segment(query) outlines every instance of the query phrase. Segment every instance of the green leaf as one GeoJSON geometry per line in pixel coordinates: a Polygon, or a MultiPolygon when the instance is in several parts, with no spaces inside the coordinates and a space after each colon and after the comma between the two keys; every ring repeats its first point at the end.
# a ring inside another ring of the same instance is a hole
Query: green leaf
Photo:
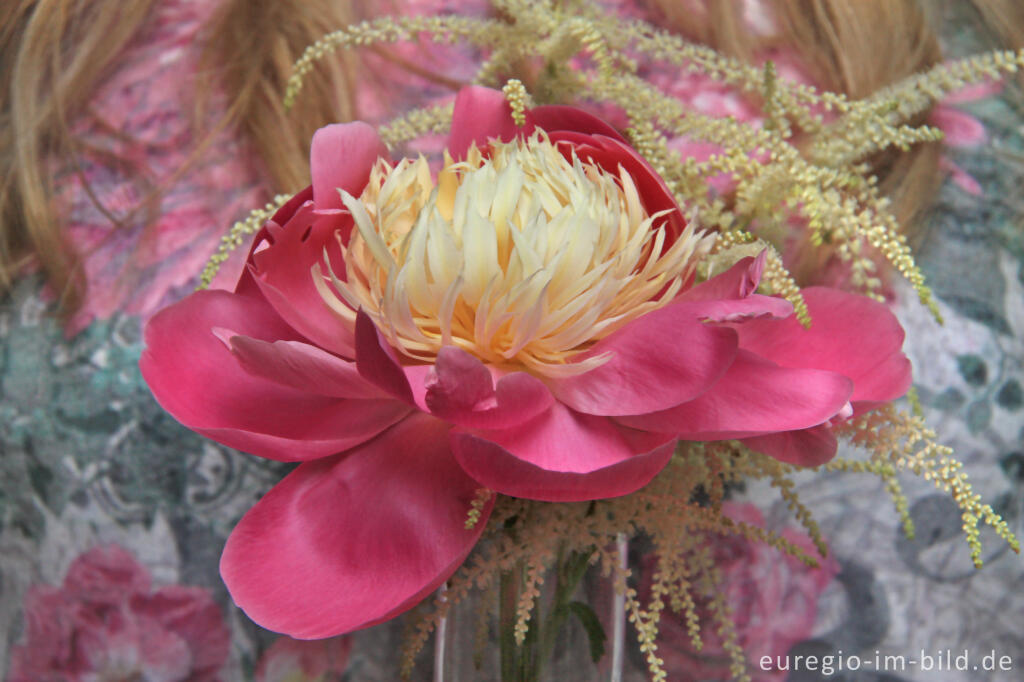
{"type": "Polygon", "coordinates": [[[568,606],[572,614],[576,616],[588,636],[592,660],[596,663],[602,658],[605,652],[605,644],[607,637],[596,613],[588,604],[574,600],[568,606]]]}

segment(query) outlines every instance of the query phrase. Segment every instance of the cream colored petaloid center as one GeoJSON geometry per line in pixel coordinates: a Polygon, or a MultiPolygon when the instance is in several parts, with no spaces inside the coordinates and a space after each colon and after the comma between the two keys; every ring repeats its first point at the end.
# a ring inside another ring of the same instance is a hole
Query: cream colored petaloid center
{"type": "Polygon", "coordinates": [[[588,369],[606,360],[598,356],[581,363],[566,364],[571,357],[630,321],[672,300],[713,239],[690,227],[666,250],[665,231],[656,227],[663,216],[646,214],[632,179],[623,169],[615,176],[590,163],[567,159],[541,132],[527,140],[493,144],[489,158],[472,147],[465,161],[455,163],[447,154],[435,184],[425,159],[403,160],[393,168],[382,162],[375,166],[366,189],[358,199],[340,191],[356,225],[347,244],[341,245],[345,266],[344,280],[326,268],[314,267],[316,285],[327,304],[344,319],[354,322],[355,310],[363,308],[398,350],[413,360],[431,361],[442,346],[454,344],[490,364],[523,367],[540,375],[563,376],[588,369]]]}

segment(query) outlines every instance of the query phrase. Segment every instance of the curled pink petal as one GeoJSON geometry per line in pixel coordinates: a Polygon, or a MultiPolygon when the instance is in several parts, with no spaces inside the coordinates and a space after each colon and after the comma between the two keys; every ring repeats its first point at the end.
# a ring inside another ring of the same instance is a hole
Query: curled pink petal
{"type": "Polygon", "coordinates": [[[550,407],[554,399],[545,385],[538,379],[524,372],[516,372],[501,376],[495,384],[491,371],[478,359],[455,346],[441,348],[434,366],[425,378],[424,406],[434,415],[464,427],[482,429],[506,429],[527,421],[550,407]]]}
{"type": "Polygon", "coordinates": [[[446,580],[464,560],[486,525],[489,505],[472,530],[464,527],[478,484],[461,471],[449,452],[447,424],[426,415],[415,415],[394,426],[376,439],[342,455],[301,465],[267,494],[241,520],[229,538],[221,560],[221,573],[236,604],[261,626],[302,639],[324,638],[367,627],[406,611],[446,580]]]}
{"type": "Polygon", "coordinates": [[[665,306],[636,319],[572,359],[577,362],[607,353],[610,357],[605,363],[583,374],[548,380],[551,390],[558,400],[577,411],[597,415],[624,415],[649,413],[691,400],[705,391],[727,370],[736,354],[736,338],[731,330],[702,323],[690,308],[680,304],[665,306]]]}
{"type": "Polygon", "coordinates": [[[710,389],[695,399],[673,408],[645,415],[619,417],[618,421],[638,429],[671,431],[684,440],[722,440],[813,427],[824,423],[840,412],[848,401],[853,389],[852,382],[840,373],[815,369],[783,367],[741,349],[726,374],[710,389]]]}
{"type": "Polygon", "coordinates": [[[291,387],[247,372],[213,330],[223,326],[259,341],[298,341],[297,336],[262,299],[216,291],[200,291],[155,315],[145,329],[146,347],[139,362],[142,374],[160,405],[186,426],[231,447],[273,459],[291,461],[323,457],[362,443],[405,416],[410,408],[393,400],[340,400],[291,387]]]}
{"type": "Polygon", "coordinates": [[[384,390],[389,394],[411,405],[415,404],[410,384],[401,366],[396,354],[365,311],[361,310],[357,313],[356,326],[356,364],[361,377],[384,390]]]}
{"type": "Polygon", "coordinates": [[[687,305],[693,310],[696,317],[702,321],[721,322],[737,322],[760,317],[779,319],[789,317],[793,311],[792,304],[782,298],[756,294],[766,260],[767,252],[763,251],[756,257],[743,258],[726,271],[680,294],[678,298],[678,305],[687,305]]]}
{"type": "Polygon", "coordinates": [[[247,266],[242,269],[240,277],[234,288],[235,293],[243,295],[258,296],[262,295],[253,275],[250,267],[255,251],[266,247],[268,243],[268,225],[280,226],[286,224],[299,208],[307,202],[312,200],[312,186],[308,186],[294,196],[280,208],[276,212],[271,218],[255,235],[249,249],[246,259],[247,266]]]}
{"type": "Polygon", "coordinates": [[[744,257],[727,270],[678,295],[680,301],[716,301],[733,300],[746,298],[754,294],[759,286],[767,256],[767,251],[763,250],[755,257],[744,257]]]}
{"type": "Polygon", "coordinates": [[[388,153],[373,127],[363,122],[353,122],[324,126],[314,134],[311,146],[310,160],[314,203],[317,209],[342,209],[343,205],[338,189],[342,189],[354,195],[360,194],[367,182],[372,168],[379,158],[388,158],[388,153]]]}
{"type": "Polygon", "coordinates": [[[314,281],[313,267],[324,262],[326,250],[333,271],[343,275],[344,266],[336,234],[351,231],[351,219],[346,213],[317,214],[313,202],[306,202],[298,207],[283,226],[269,221],[254,246],[250,268],[251,274],[264,297],[289,325],[319,346],[342,356],[350,357],[354,355],[352,327],[329,308],[317,290],[314,281]]]}
{"type": "Polygon", "coordinates": [[[529,422],[508,430],[474,431],[458,428],[452,432],[453,449],[457,460],[469,475],[492,490],[513,496],[546,501],[577,501],[614,497],[630,493],[646,485],[667,463],[673,451],[675,440],[671,435],[638,432],[622,428],[603,418],[577,413],[556,402],[546,411],[529,422]]]}
{"type": "Polygon", "coordinates": [[[460,348],[452,346],[445,346],[438,352],[433,370],[427,377],[425,400],[429,409],[436,414],[469,411],[481,411],[493,408],[496,404],[493,378],[491,373],[481,361],[460,348]]]}

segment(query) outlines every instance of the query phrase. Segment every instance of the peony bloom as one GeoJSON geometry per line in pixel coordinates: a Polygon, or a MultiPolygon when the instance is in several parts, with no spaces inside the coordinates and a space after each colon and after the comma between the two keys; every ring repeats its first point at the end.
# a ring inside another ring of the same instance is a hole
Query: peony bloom
{"type": "Polygon", "coordinates": [[[234,291],[201,291],[156,315],[148,324],[141,370],[159,402],[186,426],[235,448],[278,460],[304,462],[245,515],[227,542],[221,572],[236,603],[261,625],[300,638],[321,638],[373,625],[412,607],[449,577],[472,549],[485,523],[466,529],[466,514],[479,488],[542,501],[580,501],[625,495],[643,486],[667,464],[677,440],[749,438],[777,457],[803,465],[824,462],[836,452],[826,423],[906,391],[910,367],[901,352],[902,330],[884,306],[835,291],[809,291],[814,327],[808,332],[793,321],[789,302],[755,293],[764,258],[749,258],[695,287],[693,272],[712,241],[685,220],[664,182],[612,127],[585,112],[564,106],[535,107],[518,127],[500,91],[471,87],[458,94],[445,163],[435,178],[424,159],[392,162],[372,128],[360,123],[327,126],[314,135],[311,157],[313,185],[284,206],[256,237],[249,265],[234,291]]]}
{"type": "MultiPolygon", "coordinates": [[[[768,655],[773,661],[788,654],[792,647],[813,634],[819,598],[839,571],[838,561],[830,557],[822,560],[819,568],[813,568],[769,545],[733,536],[714,539],[712,550],[716,565],[721,569],[723,597],[732,615],[738,640],[751,663],[749,670],[756,682],[781,682],[787,673],[780,671],[763,671],[756,662],[768,655]]],[[[701,632],[703,646],[699,651],[694,649],[684,614],[665,610],[659,624],[659,655],[664,661],[664,668],[670,679],[689,680],[730,680],[730,657],[717,627],[704,627],[701,632]]],[[[753,505],[726,502],[723,506],[723,513],[734,520],[763,527],[764,521],[760,511],[753,505]]],[[[805,533],[787,527],[780,535],[813,557],[818,552],[805,533]]],[[[698,614],[704,624],[714,624],[713,615],[705,600],[697,600],[698,614]]],[[[655,558],[649,556],[641,593],[649,593],[655,558]]]]}
{"type": "Polygon", "coordinates": [[[347,666],[352,644],[351,637],[341,637],[315,641],[297,640],[282,636],[277,639],[262,656],[256,667],[254,678],[255,682],[329,682],[342,679],[347,666]]]}
{"type": "Polygon", "coordinates": [[[89,682],[95,680],[145,680],[211,682],[219,679],[219,672],[229,656],[230,634],[221,612],[208,590],[174,584],[152,591],[150,575],[128,551],[114,544],[89,550],[72,563],[61,587],[34,586],[25,599],[25,634],[23,643],[13,648],[9,682],[35,682],[41,680],[65,680],[69,682],[89,682]]]}

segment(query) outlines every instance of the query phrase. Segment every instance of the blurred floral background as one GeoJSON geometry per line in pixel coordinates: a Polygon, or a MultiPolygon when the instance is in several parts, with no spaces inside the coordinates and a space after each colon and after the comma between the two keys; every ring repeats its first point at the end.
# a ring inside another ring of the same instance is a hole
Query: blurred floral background
{"type": "MultiPolygon", "coordinates": [[[[93,96],[106,124],[86,118],[71,125],[91,146],[83,169],[52,163],[72,240],[83,251],[90,295],[67,327],[54,318],[40,277],[23,277],[0,303],[0,665],[9,680],[394,680],[400,625],[392,624],[324,642],[297,642],[261,629],[232,606],[218,574],[219,554],[234,523],[291,466],[242,455],[185,430],[157,406],[137,371],[143,321],[156,309],[187,294],[227,225],[267,199],[266,185],[239,142],[226,132],[163,196],[154,221],[115,231],[84,188],[83,179],[114,213],[137,202],[136,186],[120,159],[142,158],[155,184],[171,177],[196,134],[182,111],[197,64],[189,46],[207,13],[207,2],[167,0],[93,96]]],[[[904,480],[917,536],[907,539],[882,485],[874,478],[820,473],[797,487],[831,545],[832,556],[815,572],[771,550],[732,539],[715,548],[729,580],[728,598],[750,659],[792,653],[903,654],[947,650],[1010,655],[1016,670],[1002,673],[843,672],[841,680],[1017,680],[1024,665],[1024,566],[1001,542],[985,537],[985,569],[975,571],[962,539],[960,513],[949,499],[923,481],[904,480]]],[[[940,327],[903,284],[895,282],[892,304],[907,330],[906,351],[915,366],[915,383],[928,422],[965,463],[976,488],[1020,535],[1024,497],[1024,202],[1024,120],[1017,86],[969,93],[934,110],[932,120],[948,134],[941,164],[950,172],[927,215],[916,252],[946,321],[940,327]]],[[[380,78],[359,95],[366,117],[379,121],[407,106],[451,97],[451,90],[370,56],[380,78]]],[[[691,650],[684,623],[667,620],[661,638],[670,680],[724,679],[726,674],[713,636],[700,653],[691,650]]],[[[742,118],[758,116],[750,103],[712,83],[653,70],[648,77],[699,111],[742,118]]],[[[997,45],[963,3],[941,3],[935,13],[946,57],[965,56],[997,45]]],[[[766,491],[754,486],[733,492],[732,515],[804,541],[787,509],[766,491]]],[[[478,56],[469,51],[429,46],[399,51],[456,81],[471,79],[478,56]]],[[[487,11],[478,3],[423,1],[402,12],[487,11]]],[[[816,680],[815,673],[757,674],[755,680],[816,680]]],[[[627,679],[645,679],[645,666],[637,653],[627,660],[627,679]]],[[[642,591],[647,559],[638,545],[631,558],[642,591]]],[[[783,74],[801,79],[801,67],[775,55],[783,74]]],[[[677,139],[675,147],[693,156],[708,152],[677,139]]],[[[428,655],[416,675],[429,676],[428,655]]],[[[615,11],[639,12],[627,2],[615,11]]]]}

